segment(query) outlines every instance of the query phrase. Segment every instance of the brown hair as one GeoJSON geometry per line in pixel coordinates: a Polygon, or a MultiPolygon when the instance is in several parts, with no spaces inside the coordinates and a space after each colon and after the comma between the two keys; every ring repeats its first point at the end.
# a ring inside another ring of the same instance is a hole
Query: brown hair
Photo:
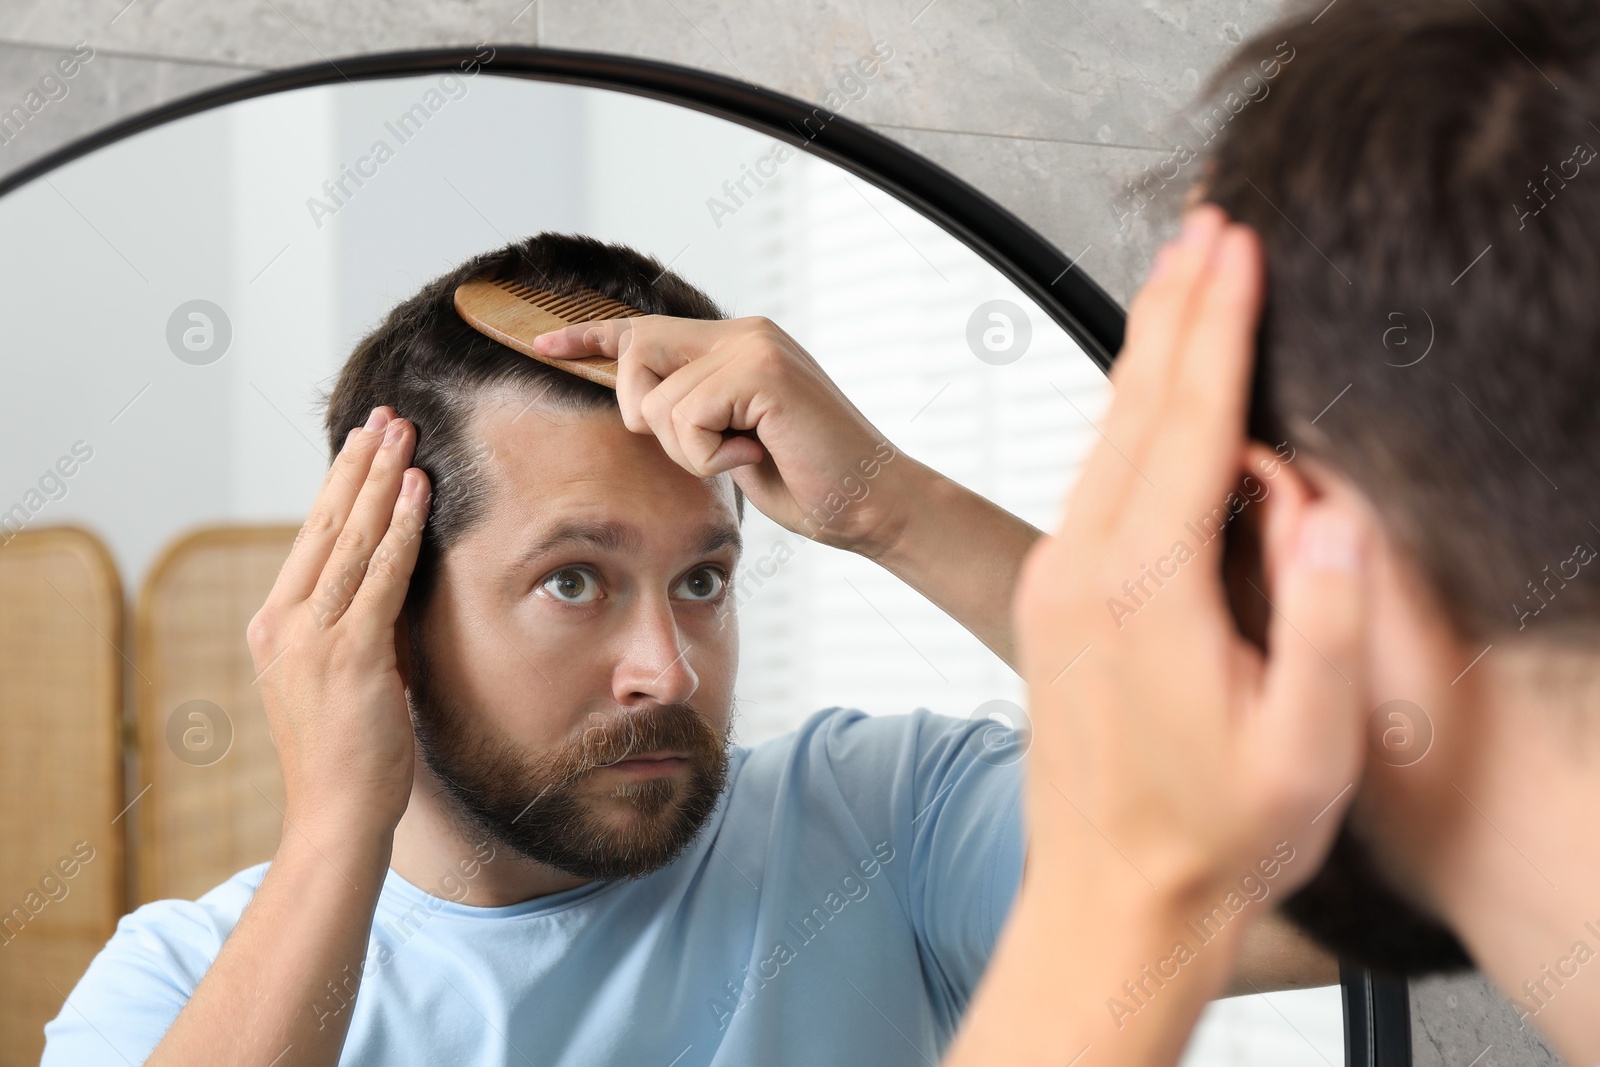
{"type": "Polygon", "coordinates": [[[1600,268],[1600,162],[1591,167],[1600,131],[1600,8],[1584,1],[1315,0],[1245,43],[1212,78],[1203,97],[1227,96],[1224,123],[1206,148],[1207,197],[1263,237],[1268,279],[1251,416],[1251,436],[1273,445],[1285,440],[1343,471],[1366,493],[1463,637],[1484,640],[1532,627],[1541,635],[1565,637],[1600,620],[1600,566],[1578,575],[1600,544],[1600,268]],[[1270,90],[1244,101],[1239,92],[1271,70],[1270,90]]]}
{"type": "MultiPolygon", "coordinates": [[[[485,394],[510,387],[558,411],[585,412],[617,406],[615,391],[517,352],[481,334],[462,319],[453,306],[454,291],[460,283],[486,273],[565,294],[582,285],[648,313],[712,320],[728,317],[711,298],[652,258],[628,247],[580,235],[545,232],[469,260],[430,282],[396,308],[354,348],[331,391],[321,398],[330,457],[336,456],[350,428],[363,424],[374,407],[385,404],[416,425],[417,440],[412,464],[427,473],[433,494],[406,602],[407,619],[414,625],[425,610],[436,585],[439,556],[484,517],[489,490],[467,430],[485,394]]],[[[735,485],[737,515],[743,519],[744,497],[735,485]]]]}

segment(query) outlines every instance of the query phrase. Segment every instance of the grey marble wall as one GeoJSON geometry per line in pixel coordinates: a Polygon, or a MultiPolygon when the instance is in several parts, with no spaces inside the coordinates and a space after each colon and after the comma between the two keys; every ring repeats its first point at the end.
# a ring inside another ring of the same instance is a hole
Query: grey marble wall
{"type": "MultiPolygon", "coordinates": [[[[1170,236],[1171,219],[1153,211],[1122,227],[1110,206],[1122,183],[1167,152],[1177,113],[1234,43],[1273,20],[1279,5],[1265,0],[1068,0],[1052,3],[987,0],[483,0],[0,0],[0,110],[15,104],[78,40],[92,44],[96,55],[70,80],[68,95],[47,105],[0,152],[1,174],[106,123],[200,89],[269,69],[395,49],[491,41],[622,53],[660,59],[740,78],[817,102],[836,84],[839,72],[882,39],[895,51],[866,94],[843,112],[947,167],[1009,208],[1059,246],[1126,305],[1159,241],[1170,236]]],[[[1479,980],[1423,983],[1413,993],[1414,1049],[1418,1067],[1498,1067],[1556,1062],[1506,1004],[1479,980]]]]}

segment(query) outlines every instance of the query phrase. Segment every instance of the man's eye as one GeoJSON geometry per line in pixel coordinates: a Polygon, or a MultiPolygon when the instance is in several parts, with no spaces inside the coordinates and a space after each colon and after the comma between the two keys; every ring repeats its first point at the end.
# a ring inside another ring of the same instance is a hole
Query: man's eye
{"type": "Polygon", "coordinates": [[[593,602],[594,596],[598,594],[598,584],[594,579],[592,572],[581,568],[565,568],[556,572],[543,583],[542,587],[551,591],[555,597],[563,602],[581,604],[593,602]],[[593,594],[585,599],[578,599],[585,593],[593,594]]]}
{"type": "Polygon", "coordinates": [[[706,601],[715,600],[721,595],[727,584],[727,575],[718,567],[701,567],[684,578],[684,584],[695,591],[691,598],[706,601]],[[702,576],[711,576],[709,580],[702,576]]]}

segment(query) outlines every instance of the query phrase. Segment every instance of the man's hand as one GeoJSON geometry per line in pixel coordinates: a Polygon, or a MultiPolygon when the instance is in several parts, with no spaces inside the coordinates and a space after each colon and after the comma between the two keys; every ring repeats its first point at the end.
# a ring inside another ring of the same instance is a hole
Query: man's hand
{"type": "Polygon", "coordinates": [[[374,911],[388,868],[395,827],[409,800],[415,744],[397,660],[396,625],[417,556],[430,497],[425,474],[409,465],[415,442],[414,427],[380,406],[364,429],[351,430],[286,561],[247,634],[273,740],[283,769],[288,804],[283,835],[270,867],[216,957],[146,1063],[151,1067],[269,1062],[279,1067],[331,1067],[339,1061],[350,1022],[349,996],[360,988],[374,911]]]}
{"type": "Polygon", "coordinates": [[[1056,536],[1036,544],[1025,561],[1015,609],[1036,738],[1029,754],[1030,800],[1041,815],[1035,839],[1041,851],[1092,863],[1079,820],[1061,818],[1059,789],[1120,849],[1139,880],[1185,896],[1222,895],[1280,841],[1288,840],[1298,854],[1274,885],[1285,893],[1307,880],[1326,856],[1361,764],[1366,689],[1360,650],[1363,592],[1356,530],[1334,512],[1303,499],[1276,502],[1265,537],[1268,596],[1274,607],[1266,656],[1239,635],[1222,586],[1222,539],[1200,542],[1186,528],[1228,496],[1246,467],[1245,419],[1263,281],[1258,237],[1207,203],[1191,212],[1184,243],[1169,249],[1133,306],[1126,347],[1112,374],[1116,395],[1099,444],[1068,501],[1056,536]],[[1122,584],[1164,557],[1177,572],[1149,591],[1135,614],[1109,610],[1129,597],[1122,584]]]}
{"type": "Polygon", "coordinates": [[[278,1067],[330,1067],[338,1062],[350,1024],[349,995],[360,987],[373,917],[394,846],[394,829],[410,799],[413,735],[395,649],[395,627],[416,560],[429,498],[426,475],[410,465],[417,431],[388,408],[376,408],[365,429],[351,430],[261,610],[251,619],[248,637],[288,800],[278,851],[233,930],[147,1063],[149,1067],[270,1061],[278,1067]]]}
{"type": "Polygon", "coordinates": [[[1273,607],[1265,654],[1239,634],[1222,585],[1222,538],[1201,543],[1185,526],[1227,498],[1249,457],[1244,427],[1264,278],[1258,237],[1208,203],[1189,211],[1181,242],[1164,248],[1132,307],[1125,346],[1111,372],[1116,394],[1099,443],[1066,504],[1056,535],[1033,546],[1024,562],[1014,612],[1034,734],[1025,769],[1030,846],[1022,890],[947,1065],[991,1063],[1174,1064],[1204,1003],[1222,991],[1252,915],[1247,907],[1215,937],[1198,938],[1190,922],[1225,902],[1245,876],[1271,877],[1275,893],[1289,893],[1313,874],[1325,857],[1361,769],[1366,680],[1359,647],[1364,603],[1361,532],[1301,494],[1276,501],[1264,537],[1267,595],[1273,607]],[[1151,967],[1165,981],[1136,1014],[1114,1005],[1151,967]],[[1161,584],[1145,583],[1133,613],[1123,582],[1143,577],[1157,567],[1161,584]]]}
{"type": "Polygon", "coordinates": [[[324,823],[391,833],[409,801],[415,743],[396,653],[396,625],[418,554],[429,498],[426,474],[408,466],[415,446],[415,430],[407,420],[392,418],[392,409],[379,407],[365,429],[353,429],[332,466],[274,586],[247,631],[272,738],[282,766],[290,825],[303,827],[324,823]]]}
{"type": "Polygon", "coordinates": [[[580,323],[536,337],[533,345],[543,355],[564,359],[601,355],[617,360],[617,394],[624,425],[634,433],[654,433],[670,457],[691,473],[704,478],[729,470],[738,486],[759,510],[784,528],[823,544],[871,556],[895,542],[906,520],[906,499],[873,483],[883,465],[896,459],[896,450],[868,421],[804,349],[769,319],[704,320],[651,315],[580,323]]]}
{"type": "Polygon", "coordinates": [[[708,320],[649,316],[578,324],[539,337],[533,343],[542,354],[570,358],[599,354],[618,359],[618,396],[625,424],[636,433],[654,432],[674,460],[701,477],[730,469],[737,484],[761,511],[794,533],[871,558],[955,619],[1009,665],[1016,667],[1010,597],[1023,557],[1041,531],[913,458],[897,452],[848,400],[808,353],[767,319],[708,320]]]}

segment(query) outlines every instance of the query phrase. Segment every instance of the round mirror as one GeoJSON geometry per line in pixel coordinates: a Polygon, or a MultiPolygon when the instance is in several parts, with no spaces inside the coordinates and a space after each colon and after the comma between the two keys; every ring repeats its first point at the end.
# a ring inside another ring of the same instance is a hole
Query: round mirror
{"type": "MultiPolygon", "coordinates": [[[[803,346],[892,447],[882,464],[906,454],[1044,531],[1052,528],[1110,397],[1105,371],[1120,341],[1121,311],[1063,255],[976,191],[846,118],[848,95],[831,111],[688,70],[612,57],[485,47],[360,59],[268,76],[186,100],[89,138],[0,184],[0,312],[10,335],[0,543],[22,546],[47,529],[74,526],[104,545],[132,619],[128,642],[104,632],[123,686],[109,698],[130,724],[128,762],[111,765],[81,726],[39,723],[9,788],[15,797],[69,795],[85,777],[114,783],[114,820],[85,800],[14,840],[0,887],[21,902],[45,877],[70,888],[104,876],[103,891],[56,897],[7,928],[0,983],[31,1034],[52,1018],[51,1039],[111,1061],[149,1054],[126,1004],[148,1003],[155,1039],[170,1021],[156,978],[103,1002],[132,969],[80,981],[120,915],[155,900],[193,900],[271,858],[283,825],[283,790],[243,634],[328,473],[328,446],[319,405],[357,344],[399,303],[472,256],[545,232],[581,234],[643,252],[735,316],[767,316],[803,346]],[[100,859],[53,867],[81,839],[100,859]]],[[[1021,869],[1015,804],[965,816],[972,841],[936,832],[945,809],[931,793],[919,810],[882,812],[906,847],[890,860],[859,832],[860,871],[804,840],[718,854],[718,822],[684,854],[737,883],[719,911],[738,931],[711,940],[668,989],[623,1002],[632,1019],[611,1018],[580,989],[547,990],[548,1006],[497,1007],[513,1029],[439,1028],[439,1062],[499,1047],[509,1062],[555,1063],[587,1027],[649,1024],[662,1063],[715,1063],[723,1040],[788,1042],[795,1062],[835,1062],[847,1047],[878,1062],[934,1063],[955,1027],[1021,869]],[[752,922],[768,879],[785,881],[795,910],[781,936],[752,922]]],[[[732,736],[743,750],[774,752],[839,715],[923,716],[924,729],[1003,730],[977,770],[1016,784],[1026,724],[1021,678],[964,625],[876,561],[810,541],[747,507],[733,574],[739,650],[732,736]]],[[[1345,985],[1229,997],[1210,1007],[1184,1064],[1365,1064],[1374,998],[1365,974],[1345,985]],[[1347,1025],[1363,1036],[1360,1058],[1346,1049],[1347,1025]]],[[[446,873],[439,883],[414,887],[399,941],[530,906],[541,916],[581,914],[589,886],[503,909],[470,907],[455,890],[469,875],[446,873]]],[[[364,976],[348,1045],[376,1048],[405,1030],[404,967],[364,976]]],[[[557,931],[536,935],[588,957],[589,975],[644,966],[557,931]]],[[[41,612],[60,618],[67,593],[17,577],[41,612]]],[[[1115,996],[1131,1015],[1154,990],[1134,987],[1115,996]]],[[[870,494],[872,473],[841,489],[847,501],[870,494]]],[[[866,81],[888,57],[876,53],[852,68],[866,81]]],[[[9,661],[38,661],[38,650],[18,645],[9,661]]],[[[591,1035],[594,1050],[636,1047],[591,1035]]],[[[1272,907],[1269,884],[1248,906],[1272,907]]]]}

